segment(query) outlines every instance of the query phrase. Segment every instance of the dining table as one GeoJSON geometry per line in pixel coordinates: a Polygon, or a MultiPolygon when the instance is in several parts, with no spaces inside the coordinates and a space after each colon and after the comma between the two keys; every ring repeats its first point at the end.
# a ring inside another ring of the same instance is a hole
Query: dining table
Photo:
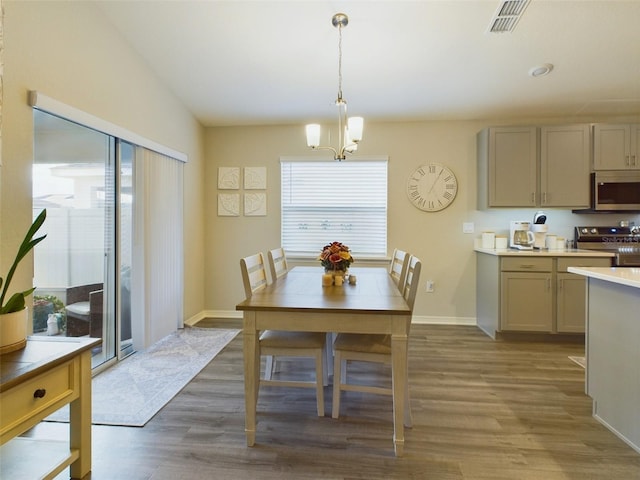
{"type": "Polygon", "coordinates": [[[348,269],[353,281],[347,281],[340,285],[323,286],[322,278],[325,273],[323,267],[296,266],[285,275],[236,305],[236,310],[243,312],[243,338],[245,405],[245,429],[247,446],[254,446],[256,438],[256,409],[260,379],[260,360],[259,337],[261,331],[268,330],[371,334],[391,335],[392,353],[393,424],[394,430],[393,439],[395,456],[402,456],[404,447],[404,417],[406,384],[408,380],[407,369],[407,350],[412,311],[386,268],[374,267],[360,267],[348,269]]]}

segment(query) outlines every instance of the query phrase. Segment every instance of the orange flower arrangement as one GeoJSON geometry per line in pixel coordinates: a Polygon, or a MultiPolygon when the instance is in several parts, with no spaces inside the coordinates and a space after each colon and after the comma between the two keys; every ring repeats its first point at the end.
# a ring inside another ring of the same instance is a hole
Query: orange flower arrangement
{"type": "Polygon", "coordinates": [[[325,246],[324,246],[318,259],[326,271],[346,271],[350,265],[354,260],[351,254],[348,246],[338,242],[334,242],[325,246]]]}

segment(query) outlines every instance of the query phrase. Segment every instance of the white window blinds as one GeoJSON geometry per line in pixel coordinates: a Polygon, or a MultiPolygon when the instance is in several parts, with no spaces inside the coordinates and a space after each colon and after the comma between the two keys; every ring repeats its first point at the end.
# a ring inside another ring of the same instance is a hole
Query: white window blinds
{"type": "Polygon", "coordinates": [[[378,160],[320,161],[301,160],[297,161],[281,160],[281,237],[282,245],[288,254],[305,254],[317,255],[323,246],[334,241],[341,242],[349,246],[354,256],[367,257],[386,257],[387,242],[387,158],[378,160]]]}

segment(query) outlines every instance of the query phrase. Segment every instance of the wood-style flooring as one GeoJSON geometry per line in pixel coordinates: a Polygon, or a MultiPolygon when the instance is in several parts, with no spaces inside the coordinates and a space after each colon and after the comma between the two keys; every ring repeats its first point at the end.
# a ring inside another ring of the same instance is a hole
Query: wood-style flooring
{"type": "MultiPolygon", "coordinates": [[[[314,389],[262,388],[259,396],[256,445],[250,448],[245,445],[242,343],[240,334],[144,428],[93,426],[93,469],[90,480],[309,479],[546,480],[640,480],[640,455],[600,424],[591,416],[592,402],[584,393],[584,370],[567,357],[584,355],[584,347],[579,343],[492,340],[473,326],[413,325],[409,351],[409,369],[414,427],[406,431],[405,457],[395,458],[393,453],[390,397],[344,392],[340,419],[331,419],[331,387],[325,389],[326,417],[316,416],[314,389]]],[[[361,375],[389,381],[390,371],[378,365],[359,368],[361,375]]],[[[42,424],[32,431],[33,436],[59,435],[65,424],[42,424]]],[[[241,327],[239,321],[218,322],[206,319],[197,326],[241,327]]],[[[284,372],[304,366],[282,362],[284,372]]]]}

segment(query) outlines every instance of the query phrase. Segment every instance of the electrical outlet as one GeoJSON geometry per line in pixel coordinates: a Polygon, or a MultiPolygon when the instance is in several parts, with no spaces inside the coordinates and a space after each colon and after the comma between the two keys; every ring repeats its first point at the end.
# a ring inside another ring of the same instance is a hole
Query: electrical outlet
{"type": "Polygon", "coordinates": [[[426,292],[431,293],[433,293],[434,292],[435,282],[431,280],[428,280],[426,283],[426,292]]]}
{"type": "Polygon", "coordinates": [[[463,233],[469,234],[474,232],[475,231],[474,224],[473,222],[467,222],[463,223],[463,233]]]}

